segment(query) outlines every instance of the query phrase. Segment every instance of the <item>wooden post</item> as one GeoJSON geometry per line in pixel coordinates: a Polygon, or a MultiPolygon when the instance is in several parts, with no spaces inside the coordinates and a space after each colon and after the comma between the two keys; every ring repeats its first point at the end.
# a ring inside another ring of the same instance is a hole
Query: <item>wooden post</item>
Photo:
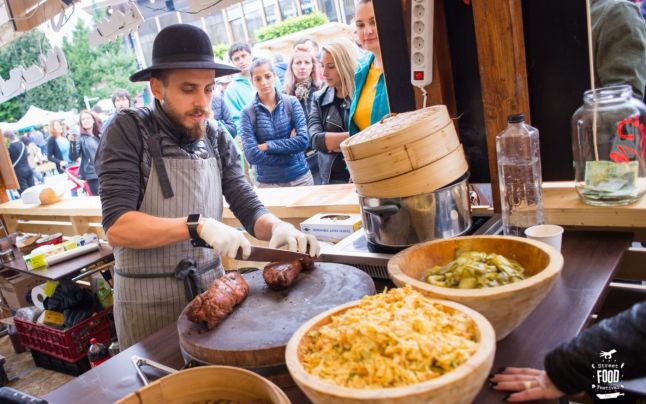
{"type": "Polygon", "coordinates": [[[529,121],[529,102],[521,4],[520,0],[472,0],[484,113],[489,165],[495,211],[499,212],[501,208],[498,187],[497,163],[495,147],[495,137],[506,125],[508,115],[522,111],[529,121]]]}

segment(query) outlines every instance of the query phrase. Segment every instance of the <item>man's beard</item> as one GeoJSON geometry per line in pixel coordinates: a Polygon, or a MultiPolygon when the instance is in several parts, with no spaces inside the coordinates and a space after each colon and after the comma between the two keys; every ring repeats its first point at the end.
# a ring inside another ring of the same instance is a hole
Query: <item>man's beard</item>
{"type": "Polygon", "coordinates": [[[198,140],[204,137],[206,133],[206,119],[192,126],[187,126],[182,123],[185,116],[192,114],[201,113],[205,116],[208,116],[208,111],[201,108],[196,108],[183,114],[174,109],[165,97],[163,103],[164,110],[171,120],[178,125],[184,128],[188,137],[194,140],[198,140]]]}

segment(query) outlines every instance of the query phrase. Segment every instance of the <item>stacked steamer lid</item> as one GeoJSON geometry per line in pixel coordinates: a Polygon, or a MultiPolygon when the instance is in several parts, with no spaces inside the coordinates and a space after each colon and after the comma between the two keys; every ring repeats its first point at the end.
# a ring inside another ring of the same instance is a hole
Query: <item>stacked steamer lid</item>
{"type": "Polygon", "coordinates": [[[435,191],[457,180],[467,172],[468,168],[463,149],[445,105],[438,105],[419,110],[398,114],[392,114],[341,143],[341,149],[357,191],[360,196],[378,198],[401,198],[435,191]]]}
{"type": "Polygon", "coordinates": [[[343,142],[341,148],[358,193],[368,248],[372,251],[394,252],[420,242],[460,235],[467,231],[471,225],[470,207],[468,196],[468,168],[463,149],[445,106],[439,105],[415,111],[389,116],[343,142]]]}

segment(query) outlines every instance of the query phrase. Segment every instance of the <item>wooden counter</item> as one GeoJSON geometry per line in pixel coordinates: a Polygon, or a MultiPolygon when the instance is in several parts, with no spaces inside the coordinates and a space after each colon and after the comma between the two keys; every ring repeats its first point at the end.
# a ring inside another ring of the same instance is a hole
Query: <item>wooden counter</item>
{"type": "MultiPolygon", "coordinates": [[[[631,239],[631,235],[626,233],[582,232],[568,232],[564,236],[562,251],[565,259],[563,272],[548,295],[521,325],[506,338],[498,343],[493,369],[506,366],[528,366],[542,368],[542,359],[549,350],[577,335],[588,323],[590,316],[600,305],[605,297],[607,288],[631,239]]],[[[142,386],[130,359],[135,354],[178,369],[184,364],[180,351],[176,324],[171,324],[139,343],[49,394],[44,398],[55,404],[90,402],[97,404],[114,402],[142,386]]],[[[474,403],[500,403],[503,396],[484,386],[474,403]]],[[[293,403],[309,403],[307,399],[298,388],[294,387],[285,390],[293,403]]]]}
{"type": "MultiPolygon", "coordinates": [[[[25,205],[19,200],[11,201],[0,205],[0,212],[10,232],[16,231],[46,233],[62,232],[66,235],[82,234],[88,231],[97,233],[101,239],[106,238],[100,225],[101,213],[100,201],[98,197],[79,197],[44,206],[25,205]]],[[[646,197],[634,205],[614,207],[599,207],[587,205],[580,201],[571,182],[544,182],[544,204],[545,222],[568,226],[605,227],[633,229],[646,229],[646,197]]],[[[360,213],[357,194],[352,184],[320,186],[283,188],[265,188],[256,190],[261,200],[269,210],[280,218],[297,224],[319,212],[360,213]]],[[[223,222],[237,226],[237,221],[225,205],[223,222]]],[[[484,209],[475,207],[474,214],[484,209]]]]}

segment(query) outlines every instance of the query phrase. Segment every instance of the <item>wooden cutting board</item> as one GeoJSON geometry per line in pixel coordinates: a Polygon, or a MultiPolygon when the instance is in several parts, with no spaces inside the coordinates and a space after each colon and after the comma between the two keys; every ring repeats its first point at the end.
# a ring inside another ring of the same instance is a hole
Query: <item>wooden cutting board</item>
{"type": "Polygon", "coordinates": [[[291,287],[282,291],[272,291],[265,284],[261,270],[243,275],[250,287],[249,294],[243,303],[235,307],[232,313],[214,329],[209,331],[202,325],[191,322],[186,315],[186,307],[182,312],[177,323],[181,349],[194,359],[212,364],[254,368],[281,365],[285,363],[284,354],[286,345],[293,333],[305,322],[316,315],[329,309],[374,293],[375,287],[373,280],[364,272],[352,266],[333,263],[315,263],[314,270],[301,272],[291,287]]]}

